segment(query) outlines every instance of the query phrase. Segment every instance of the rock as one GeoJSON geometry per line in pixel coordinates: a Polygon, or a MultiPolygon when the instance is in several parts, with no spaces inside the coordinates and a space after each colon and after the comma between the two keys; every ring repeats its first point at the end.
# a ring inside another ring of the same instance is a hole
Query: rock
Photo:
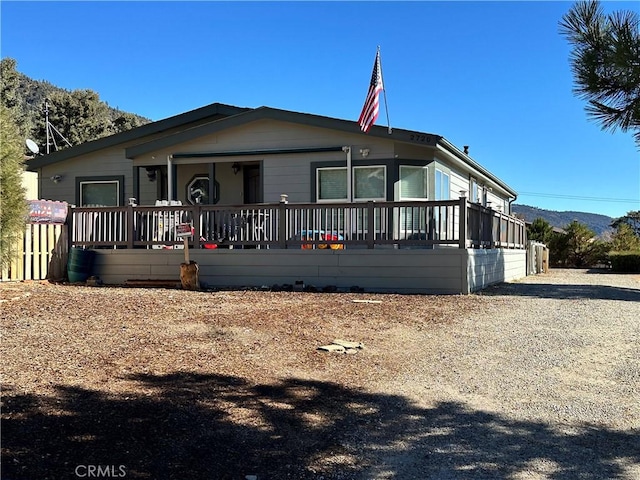
{"type": "Polygon", "coordinates": [[[343,353],[346,351],[345,347],[341,346],[342,345],[330,344],[332,345],[327,345],[318,347],[319,351],[320,350],[331,352],[343,353]]]}
{"type": "Polygon", "coordinates": [[[345,348],[346,349],[363,349],[364,347],[363,343],[359,342],[346,341],[344,340],[337,339],[333,341],[333,344],[341,346],[345,348]]]}

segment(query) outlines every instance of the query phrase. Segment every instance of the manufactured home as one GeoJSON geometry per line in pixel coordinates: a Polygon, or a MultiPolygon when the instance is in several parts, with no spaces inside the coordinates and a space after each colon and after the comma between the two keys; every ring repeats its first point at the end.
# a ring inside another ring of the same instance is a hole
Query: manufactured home
{"type": "Polygon", "coordinates": [[[509,214],[517,192],[471,158],[466,148],[460,149],[437,134],[375,126],[365,135],[357,122],[265,107],[244,108],[216,103],[122,133],[31,159],[27,168],[39,174],[39,197],[73,204],[70,216],[70,245],[94,249],[97,255],[93,273],[107,283],[122,283],[131,279],[174,279],[184,252],[175,228],[180,224],[191,224],[190,255],[199,263],[201,281],[211,287],[238,287],[301,283],[342,288],[357,286],[366,290],[435,293],[468,293],[490,284],[525,276],[525,224],[509,214]]]}

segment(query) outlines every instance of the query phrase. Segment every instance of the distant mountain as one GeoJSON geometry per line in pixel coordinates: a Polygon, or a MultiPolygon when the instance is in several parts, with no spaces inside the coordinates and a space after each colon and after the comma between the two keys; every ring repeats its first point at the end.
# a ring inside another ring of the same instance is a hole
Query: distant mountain
{"type": "MultiPolygon", "coordinates": [[[[47,138],[45,119],[45,104],[48,99],[49,121],[59,135],[74,145],[131,129],[149,123],[150,119],[112,107],[100,99],[98,93],[88,89],[71,91],[58,87],[47,81],[31,79],[17,70],[17,62],[10,58],[1,58],[0,63],[0,83],[2,94],[0,101],[9,111],[20,131],[21,136],[34,140],[37,145],[46,146],[47,138]]],[[[64,142],[60,141],[60,148],[64,148],[64,142]]]]}
{"type": "Polygon", "coordinates": [[[604,233],[612,231],[611,224],[614,219],[605,215],[582,212],[570,211],[557,211],[547,210],[525,205],[512,204],[512,212],[526,221],[531,222],[538,218],[542,218],[554,227],[563,228],[570,223],[575,220],[589,227],[598,236],[602,236],[604,233]]]}

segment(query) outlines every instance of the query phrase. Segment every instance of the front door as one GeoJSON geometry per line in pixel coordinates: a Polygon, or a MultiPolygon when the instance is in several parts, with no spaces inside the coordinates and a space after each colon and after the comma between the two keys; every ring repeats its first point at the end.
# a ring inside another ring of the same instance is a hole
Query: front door
{"type": "Polygon", "coordinates": [[[262,201],[260,175],[260,165],[246,165],[243,167],[244,177],[244,203],[247,204],[261,203],[262,201]]]}

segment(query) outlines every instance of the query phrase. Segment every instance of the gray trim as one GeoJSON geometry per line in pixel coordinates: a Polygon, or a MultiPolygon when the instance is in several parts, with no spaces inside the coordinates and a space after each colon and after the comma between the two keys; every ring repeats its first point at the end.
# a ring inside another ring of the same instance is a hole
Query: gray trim
{"type": "MultiPolygon", "coordinates": [[[[393,190],[394,178],[398,176],[397,169],[396,159],[359,159],[352,161],[352,167],[382,166],[386,166],[386,201],[393,201],[393,190]]],[[[336,167],[342,167],[346,169],[346,159],[344,160],[320,161],[310,163],[310,202],[317,203],[316,173],[317,169],[321,168],[336,167]]]]}
{"type": "Polygon", "coordinates": [[[133,167],[133,197],[136,198],[136,202],[140,202],[140,174],[139,169],[142,167],[133,167]]]}
{"type": "Polygon", "coordinates": [[[281,149],[259,150],[237,151],[209,152],[179,153],[174,153],[171,155],[173,159],[198,158],[233,157],[236,156],[246,156],[257,155],[261,156],[268,155],[294,154],[309,153],[337,152],[342,150],[342,146],[337,146],[335,147],[319,147],[303,148],[281,149]]]}
{"type": "Polygon", "coordinates": [[[108,182],[117,181],[119,184],[119,200],[118,198],[119,206],[124,206],[125,192],[125,175],[112,175],[110,176],[85,176],[75,177],[76,193],[75,191],[76,205],[81,206],[80,190],[80,186],[82,182],[108,182]]]}

